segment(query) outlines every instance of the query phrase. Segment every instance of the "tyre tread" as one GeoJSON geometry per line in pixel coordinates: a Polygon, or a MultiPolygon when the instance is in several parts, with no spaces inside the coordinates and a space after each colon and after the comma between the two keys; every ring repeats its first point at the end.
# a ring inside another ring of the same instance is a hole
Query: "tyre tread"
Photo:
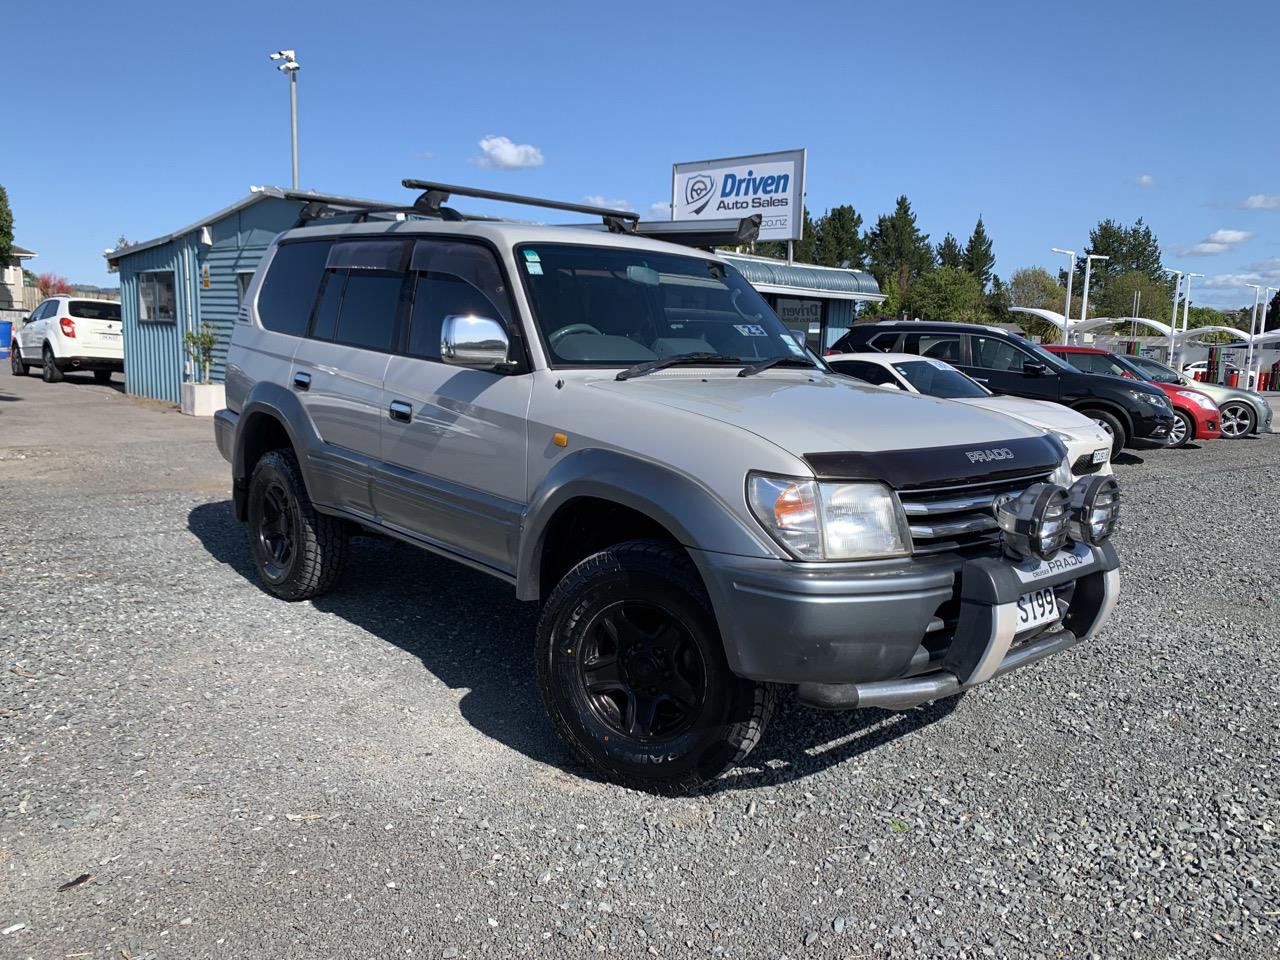
{"type": "Polygon", "coordinates": [[[295,577],[281,584],[275,585],[264,582],[272,593],[292,602],[315,598],[332,590],[341,576],[349,551],[349,540],[345,523],[341,520],[318,513],[308,495],[296,454],[290,448],[267,451],[257,462],[254,473],[266,466],[273,467],[283,475],[291,488],[303,521],[296,546],[301,556],[295,577]]]}

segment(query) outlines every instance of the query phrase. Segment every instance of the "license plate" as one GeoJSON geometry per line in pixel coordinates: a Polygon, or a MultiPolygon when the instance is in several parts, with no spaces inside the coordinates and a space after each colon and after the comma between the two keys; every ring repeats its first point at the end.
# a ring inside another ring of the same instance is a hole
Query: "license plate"
{"type": "Polygon", "coordinates": [[[1109,448],[1100,448],[1102,449],[1095,450],[1092,456],[1092,462],[1095,464],[1101,464],[1107,462],[1110,452],[1109,448]]]}
{"type": "Polygon", "coordinates": [[[1058,611],[1053,587],[1045,587],[1020,596],[1017,602],[1018,618],[1016,632],[1020,633],[1052,622],[1058,618],[1058,611]]]}

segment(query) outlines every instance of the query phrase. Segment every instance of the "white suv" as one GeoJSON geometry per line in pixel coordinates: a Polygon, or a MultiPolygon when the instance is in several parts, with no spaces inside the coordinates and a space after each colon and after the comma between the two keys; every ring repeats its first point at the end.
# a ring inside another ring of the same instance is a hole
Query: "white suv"
{"type": "Polygon", "coordinates": [[[120,302],[60,295],[44,300],[14,331],[11,346],[11,371],[18,376],[27,375],[31,366],[41,366],[43,381],[59,382],[66,370],[92,371],[98,383],[109,383],[113,372],[124,370],[121,312],[120,302]]]}

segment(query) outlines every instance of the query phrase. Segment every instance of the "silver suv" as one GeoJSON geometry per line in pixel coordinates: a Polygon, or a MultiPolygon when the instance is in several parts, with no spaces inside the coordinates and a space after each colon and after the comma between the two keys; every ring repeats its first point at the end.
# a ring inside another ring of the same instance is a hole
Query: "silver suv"
{"type": "Polygon", "coordinates": [[[337,584],[352,530],[370,529],[439,553],[513,584],[520,598],[543,605],[536,638],[536,674],[549,717],[574,753],[610,779],[646,789],[692,790],[741,760],[762,736],[779,683],[796,687],[801,702],[824,708],[905,708],[951,695],[1090,638],[1109,616],[1117,597],[1118,559],[1108,540],[1119,508],[1115,480],[1094,475],[1073,484],[1059,439],[1026,423],[961,404],[881,389],[833,372],[803,347],[740,274],[712,253],[644,236],[660,228],[600,210],[609,228],[543,226],[463,217],[441,203],[460,188],[406,181],[425,190],[409,219],[389,220],[386,208],[360,212],[358,223],[326,223],[324,203],[311,204],[314,219],[277,237],[253,279],[232,338],[227,367],[227,408],[215,417],[218,445],[232,467],[235,513],[248,527],[250,549],[265,587],[287,601],[314,598],[337,584]]]}

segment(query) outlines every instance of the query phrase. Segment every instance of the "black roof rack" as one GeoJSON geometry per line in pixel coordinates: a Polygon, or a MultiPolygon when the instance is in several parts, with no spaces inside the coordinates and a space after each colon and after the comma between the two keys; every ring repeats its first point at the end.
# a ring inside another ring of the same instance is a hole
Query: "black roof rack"
{"type": "Polygon", "coordinates": [[[591,205],[526,196],[482,189],[413,179],[403,179],[403,187],[424,191],[413,205],[417,211],[429,216],[440,216],[446,219],[462,218],[456,211],[442,205],[454,195],[560,210],[599,216],[612,232],[634,232],[635,225],[639,220],[639,213],[617,210],[591,205]]]}
{"type": "Polygon", "coordinates": [[[736,218],[680,221],[647,221],[636,224],[635,230],[637,234],[687,246],[708,249],[743,245],[754,241],[758,238],[763,216],[758,213],[741,219],[736,218]]]}

